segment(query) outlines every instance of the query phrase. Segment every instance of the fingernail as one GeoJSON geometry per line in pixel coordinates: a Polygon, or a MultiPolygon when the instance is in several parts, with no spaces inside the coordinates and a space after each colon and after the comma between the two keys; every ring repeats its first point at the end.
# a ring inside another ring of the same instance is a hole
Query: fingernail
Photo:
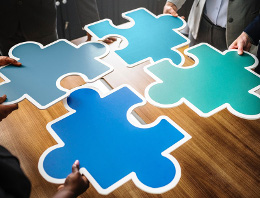
{"type": "Polygon", "coordinates": [[[74,163],[74,164],[79,165],[79,160],[76,160],[74,163]]]}

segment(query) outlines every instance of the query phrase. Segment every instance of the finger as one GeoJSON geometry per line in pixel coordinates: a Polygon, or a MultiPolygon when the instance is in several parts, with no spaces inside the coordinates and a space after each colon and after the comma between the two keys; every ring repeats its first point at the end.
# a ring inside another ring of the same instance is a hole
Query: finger
{"type": "Polygon", "coordinates": [[[2,105],[2,110],[7,112],[9,114],[13,111],[18,109],[18,104],[12,104],[8,105],[2,105]]]}
{"type": "Polygon", "coordinates": [[[185,17],[183,16],[180,17],[183,19],[185,19],[185,17]]]}
{"type": "Polygon", "coordinates": [[[17,61],[16,60],[9,57],[5,57],[3,61],[4,66],[5,65],[12,64],[16,66],[21,66],[21,63],[17,61]]]}
{"type": "Polygon", "coordinates": [[[87,31],[87,38],[88,36],[87,41],[90,41],[92,37],[87,31]]]}
{"type": "Polygon", "coordinates": [[[58,191],[62,189],[63,187],[64,189],[64,185],[60,185],[57,189],[58,191]]]}
{"type": "Polygon", "coordinates": [[[82,179],[83,179],[85,183],[89,183],[88,179],[83,175],[82,174],[82,179]]]}
{"type": "Polygon", "coordinates": [[[228,49],[230,50],[231,49],[237,49],[237,45],[236,41],[234,42],[230,45],[228,49]]]}
{"type": "Polygon", "coordinates": [[[246,51],[250,51],[251,47],[251,44],[249,42],[244,49],[246,51]]]}
{"type": "Polygon", "coordinates": [[[16,61],[10,64],[13,64],[14,66],[18,66],[18,67],[22,65],[23,64],[15,60],[16,61]]]}
{"type": "Polygon", "coordinates": [[[21,66],[22,64],[14,59],[11,59],[10,62],[10,64],[12,64],[16,66],[21,66]]]}
{"type": "Polygon", "coordinates": [[[178,13],[176,12],[172,9],[170,12],[171,15],[175,17],[178,17],[178,13]]]}
{"type": "Polygon", "coordinates": [[[107,43],[113,43],[113,41],[109,39],[105,39],[104,42],[107,43]]]}
{"type": "Polygon", "coordinates": [[[241,55],[243,54],[243,45],[240,41],[240,43],[238,43],[238,54],[241,55]]]}
{"type": "Polygon", "coordinates": [[[0,105],[0,120],[1,120],[7,117],[10,113],[18,108],[18,105],[17,104],[13,104],[11,105],[0,105]]]}
{"type": "Polygon", "coordinates": [[[0,104],[1,104],[6,100],[7,96],[6,95],[2,95],[4,96],[0,97],[0,104]]]}
{"type": "Polygon", "coordinates": [[[83,175],[82,176],[82,180],[83,180],[85,184],[85,188],[88,189],[90,185],[90,183],[87,178],[83,175]]]}
{"type": "Polygon", "coordinates": [[[107,39],[114,41],[116,41],[118,39],[114,37],[110,37],[107,39]]]}
{"type": "Polygon", "coordinates": [[[75,173],[79,171],[79,162],[77,159],[72,166],[72,173],[75,173]]]}

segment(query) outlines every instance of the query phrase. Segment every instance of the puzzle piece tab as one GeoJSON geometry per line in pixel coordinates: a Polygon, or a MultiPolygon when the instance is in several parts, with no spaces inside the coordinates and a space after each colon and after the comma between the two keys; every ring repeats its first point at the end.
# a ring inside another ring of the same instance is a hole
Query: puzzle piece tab
{"type": "Polygon", "coordinates": [[[131,106],[144,101],[137,96],[135,91],[127,87],[119,88],[103,98],[94,90],[86,88],[77,90],[71,94],[67,100],[68,106],[76,110],[49,124],[48,129],[59,144],[50,148],[44,153],[40,159],[39,166],[40,171],[44,178],[51,182],[58,183],[64,182],[64,178],[71,172],[71,166],[77,158],[80,162],[82,168],[81,170],[87,177],[95,188],[102,194],[107,194],[131,179],[133,180],[138,187],[146,191],[154,193],[159,193],[167,191],[175,186],[180,178],[180,168],[178,162],[169,153],[191,137],[177,125],[168,118],[159,119],[153,124],[140,127],[133,126],[129,121],[129,115],[136,106],[131,106]]]}
{"type": "Polygon", "coordinates": [[[124,18],[128,19],[133,25],[131,28],[127,29],[118,28],[112,24],[112,22],[108,19],[97,22],[91,25],[86,26],[85,29],[93,35],[95,35],[100,38],[105,37],[109,35],[113,35],[122,36],[128,40],[128,46],[115,52],[128,64],[132,65],[145,59],[152,58],[154,62],[164,58],[169,58],[174,64],[179,65],[183,64],[184,58],[180,52],[174,51],[174,49],[188,44],[189,43],[188,39],[181,34],[174,30],[178,30],[185,26],[185,22],[180,18],[175,17],[168,15],[161,15],[157,17],[147,10],[143,8],[141,8],[122,14],[124,18]]]}
{"type": "Polygon", "coordinates": [[[112,68],[99,60],[99,57],[104,56],[109,52],[108,47],[100,43],[89,42],[77,47],[65,40],[60,40],[55,42],[44,48],[39,44],[34,42],[28,42],[20,44],[14,47],[10,53],[13,57],[17,57],[22,64],[21,68],[10,65],[2,68],[0,71],[4,76],[5,82],[0,85],[0,95],[6,94],[8,98],[6,102],[11,103],[19,102],[25,98],[29,99],[33,103],[40,109],[46,108],[50,106],[64,98],[68,95],[68,91],[60,86],[60,80],[68,75],[81,75],[86,82],[91,82],[96,80],[105,75],[113,70],[112,68]]]}
{"type": "Polygon", "coordinates": [[[182,68],[174,66],[167,61],[161,61],[145,69],[157,82],[150,85],[146,90],[146,94],[148,101],[157,106],[167,108],[179,105],[184,102],[202,117],[207,117],[227,107],[230,112],[239,117],[250,119],[256,119],[260,117],[260,98],[255,94],[253,94],[255,90],[260,88],[260,76],[248,69],[255,67],[258,63],[257,59],[248,53],[245,53],[241,56],[234,50],[222,53],[207,44],[201,44],[188,49],[185,53],[190,56],[196,61],[195,66],[191,67],[182,67],[182,68]]]}

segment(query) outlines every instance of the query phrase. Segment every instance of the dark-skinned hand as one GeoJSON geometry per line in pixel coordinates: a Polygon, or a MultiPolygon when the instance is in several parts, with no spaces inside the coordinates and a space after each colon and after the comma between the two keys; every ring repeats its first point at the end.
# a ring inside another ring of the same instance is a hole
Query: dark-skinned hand
{"type": "Polygon", "coordinates": [[[3,105],[2,103],[6,100],[7,96],[5,95],[1,97],[0,98],[0,121],[1,121],[5,118],[12,112],[13,112],[13,111],[18,109],[18,104],[3,105]]]}
{"type": "Polygon", "coordinates": [[[0,56],[0,66],[3,66],[11,64],[17,66],[21,66],[22,64],[14,59],[11,58],[6,56],[0,56]]]}
{"type": "MultiPolygon", "coordinates": [[[[5,118],[13,111],[18,109],[18,104],[4,105],[1,104],[6,100],[7,96],[6,95],[2,95],[4,96],[0,97],[0,121],[1,121],[5,118]]],[[[5,66],[11,64],[15,66],[21,66],[21,63],[17,61],[16,60],[6,56],[0,56],[0,66],[5,66]]]]}
{"type": "Polygon", "coordinates": [[[89,182],[85,176],[81,175],[81,174],[79,171],[79,162],[80,161],[76,160],[73,165],[72,168],[72,173],[69,175],[67,177],[64,184],[58,187],[58,191],[53,198],[74,198],[80,195],[86,191],[89,187],[89,182]]]}

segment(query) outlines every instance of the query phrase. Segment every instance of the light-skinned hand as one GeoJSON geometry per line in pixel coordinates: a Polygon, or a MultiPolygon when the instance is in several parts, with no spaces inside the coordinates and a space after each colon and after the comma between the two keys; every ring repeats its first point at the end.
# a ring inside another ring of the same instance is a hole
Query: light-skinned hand
{"type": "Polygon", "coordinates": [[[244,32],[242,32],[242,34],[230,45],[228,49],[238,49],[238,54],[241,55],[243,54],[243,51],[249,51],[251,47],[250,39],[248,35],[244,32]]]}
{"type": "Polygon", "coordinates": [[[163,14],[170,14],[175,17],[178,17],[179,16],[177,12],[177,8],[176,5],[170,2],[166,2],[166,3],[163,10],[163,14]]]}

